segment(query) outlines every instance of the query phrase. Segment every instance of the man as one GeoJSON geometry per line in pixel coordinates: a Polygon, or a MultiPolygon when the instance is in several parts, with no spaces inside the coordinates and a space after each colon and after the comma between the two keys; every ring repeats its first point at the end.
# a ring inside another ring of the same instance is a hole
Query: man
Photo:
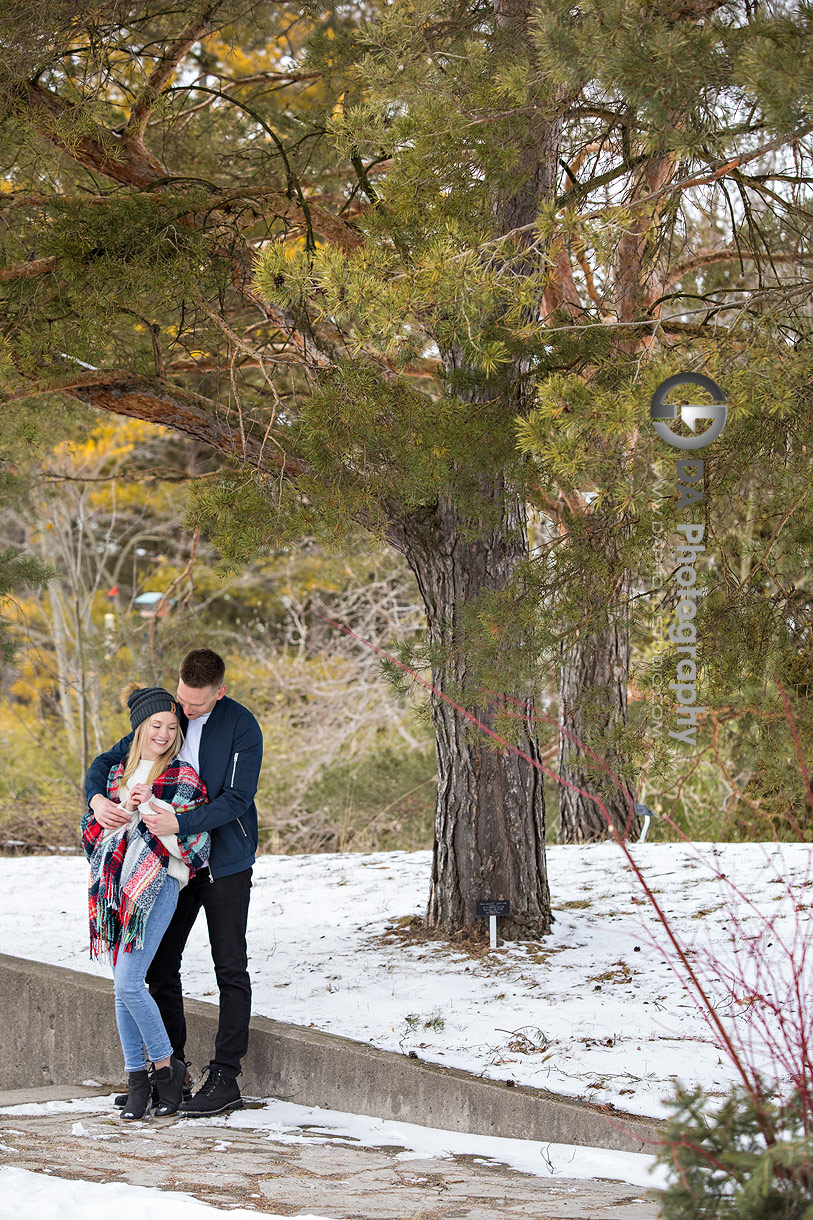
{"type": "MultiPolygon", "coordinates": [[[[251,1003],[251,987],[247,967],[246,929],[252,871],[258,842],[258,818],[254,801],[262,759],[262,734],[256,719],[247,709],[225,695],[225,664],[220,656],[208,648],[190,651],[181,662],[177,697],[184,714],[180,723],[186,737],[180,758],[195,768],[207,788],[209,803],[189,813],[177,815],[159,810],[143,819],[155,835],[212,833],[209,867],[198,872],[179,895],[178,906],[145,978],[160,1011],[177,1059],[185,1060],[186,1030],[180,972],[183,949],[202,906],[205,911],[220,1000],[214,1055],[207,1069],[207,1078],[198,1092],[183,1103],[179,1111],[191,1117],[207,1116],[243,1106],[237,1080],[247,1048],[251,1003]]],[[[93,762],[86,780],[86,797],[96,819],[105,829],[121,825],[131,816],[105,797],[108,770],[127,754],[132,738],[130,734],[93,762]]]]}

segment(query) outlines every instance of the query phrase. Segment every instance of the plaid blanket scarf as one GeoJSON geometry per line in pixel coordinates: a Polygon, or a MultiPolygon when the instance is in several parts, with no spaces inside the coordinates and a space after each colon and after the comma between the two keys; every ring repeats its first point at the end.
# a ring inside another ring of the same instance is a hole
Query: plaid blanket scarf
{"type": "MultiPolygon", "coordinates": [[[[105,837],[105,831],[88,809],[82,820],[83,847],[90,864],[89,900],[90,954],[93,959],[109,956],[114,964],[121,947],[125,952],[143,947],[146,922],[167,875],[169,850],[140,819],[134,827],[132,823],[105,837]]],[[[207,802],[206,788],[194,769],[176,759],[152,785],[154,797],[173,805],[176,813],[188,812],[207,802]]],[[[177,836],[181,854],[192,875],[205,865],[209,857],[210,835],[204,832],[190,836],[177,836]]],[[[111,768],[107,783],[108,798],[116,803],[126,759],[111,768]]]]}

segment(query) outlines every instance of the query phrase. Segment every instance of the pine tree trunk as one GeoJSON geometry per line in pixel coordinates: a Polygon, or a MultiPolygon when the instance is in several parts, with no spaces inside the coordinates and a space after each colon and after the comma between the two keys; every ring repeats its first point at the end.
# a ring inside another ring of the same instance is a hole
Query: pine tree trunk
{"type": "MultiPolygon", "coordinates": [[[[552,921],[545,858],[545,814],[542,771],[498,744],[437,693],[432,700],[439,782],[436,809],[432,879],[427,915],[429,926],[448,935],[461,932],[483,936],[488,925],[476,915],[477,900],[508,899],[512,915],[499,921],[498,935],[507,939],[535,939],[549,932],[552,921]]],[[[503,588],[527,550],[524,507],[499,477],[482,490],[498,513],[475,537],[470,522],[462,523],[448,498],[415,513],[394,527],[390,537],[406,556],[416,576],[426,608],[433,659],[432,681],[435,687],[490,727],[501,703],[524,712],[523,730],[517,746],[531,758],[539,759],[532,701],[514,702],[509,692],[490,701],[487,707],[471,688],[459,643],[458,625],[463,611],[481,591],[503,588]]]]}
{"type": "MultiPolygon", "coordinates": [[[[517,747],[532,760],[539,761],[534,704],[504,691],[487,703],[472,687],[460,645],[460,617],[481,591],[506,588],[519,562],[528,558],[524,502],[499,474],[478,489],[489,510],[478,523],[459,513],[452,496],[439,498],[435,505],[392,521],[390,538],[406,557],[416,577],[426,609],[433,666],[433,713],[438,769],[432,878],[427,913],[428,925],[448,935],[463,932],[483,935],[487,924],[476,916],[477,900],[509,900],[511,915],[499,921],[498,935],[507,939],[534,939],[549,933],[552,920],[545,856],[545,812],[542,770],[531,762],[498,744],[441,696],[449,696],[489,728],[501,710],[523,711],[524,721],[517,747]]],[[[516,171],[510,190],[501,185],[494,194],[494,236],[517,234],[510,248],[512,276],[525,270],[516,253],[537,240],[531,229],[542,202],[554,194],[561,134],[561,116],[550,117],[542,106],[518,143],[516,171]]],[[[492,402],[496,392],[468,365],[462,352],[448,349],[441,353],[446,372],[467,374],[454,392],[473,402],[492,402]]],[[[528,0],[495,0],[496,25],[505,33],[512,31],[518,47],[530,47],[528,0]]],[[[513,360],[513,383],[504,395],[507,429],[529,405],[529,361],[522,355],[513,360]]],[[[538,318],[538,308],[528,307],[528,322],[538,318]]],[[[535,258],[528,257],[527,274],[536,272],[535,258]]]]}
{"type": "MultiPolygon", "coordinates": [[[[619,759],[607,745],[607,733],[615,724],[627,724],[627,681],[630,647],[627,623],[616,619],[604,628],[579,638],[570,646],[560,669],[559,696],[559,773],[561,778],[601,798],[617,830],[626,837],[636,837],[640,832],[640,819],[631,813],[630,794],[609,777],[585,766],[593,762],[575,743],[583,742],[618,775],[619,759]]],[[[559,787],[559,842],[580,843],[604,840],[609,832],[606,815],[596,803],[563,783],[559,787]]]]}

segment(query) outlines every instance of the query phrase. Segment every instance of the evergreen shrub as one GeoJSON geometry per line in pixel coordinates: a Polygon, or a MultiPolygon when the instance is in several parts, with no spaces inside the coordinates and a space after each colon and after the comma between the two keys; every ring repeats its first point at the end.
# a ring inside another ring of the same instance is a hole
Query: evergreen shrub
{"type": "Polygon", "coordinates": [[[661,1196],[661,1211],[665,1220],[694,1220],[699,1217],[732,1220],[811,1220],[813,1216],[813,1141],[810,1128],[810,1094],[796,1090],[784,1101],[776,1092],[760,1088],[752,1092],[736,1085],[715,1110],[709,1110],[709,1098],[702,1090],[678,1091],[657,1159],[672,1171],[671,1183],[661,1196]]]}

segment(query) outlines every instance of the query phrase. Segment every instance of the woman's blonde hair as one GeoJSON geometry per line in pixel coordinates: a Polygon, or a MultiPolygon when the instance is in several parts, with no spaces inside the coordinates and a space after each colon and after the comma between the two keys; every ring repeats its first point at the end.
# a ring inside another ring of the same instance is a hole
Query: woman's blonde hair
{"type": "MultiPolygon", "coordinates": [[[[153,717],[148,717],[139,723],[134,731],[133,740],[125,762],[125,766],[119,783],[119,787],[124,787],[129,779],[135,772],[141,759],[141,750],[144,744],[150,722],[153,717]]],[[[145,782],[150,785],[163,773],[182,748],[184,739],[179,720],[176,715],[175,737],[165,752],[154,762],[145,782]]]]}

